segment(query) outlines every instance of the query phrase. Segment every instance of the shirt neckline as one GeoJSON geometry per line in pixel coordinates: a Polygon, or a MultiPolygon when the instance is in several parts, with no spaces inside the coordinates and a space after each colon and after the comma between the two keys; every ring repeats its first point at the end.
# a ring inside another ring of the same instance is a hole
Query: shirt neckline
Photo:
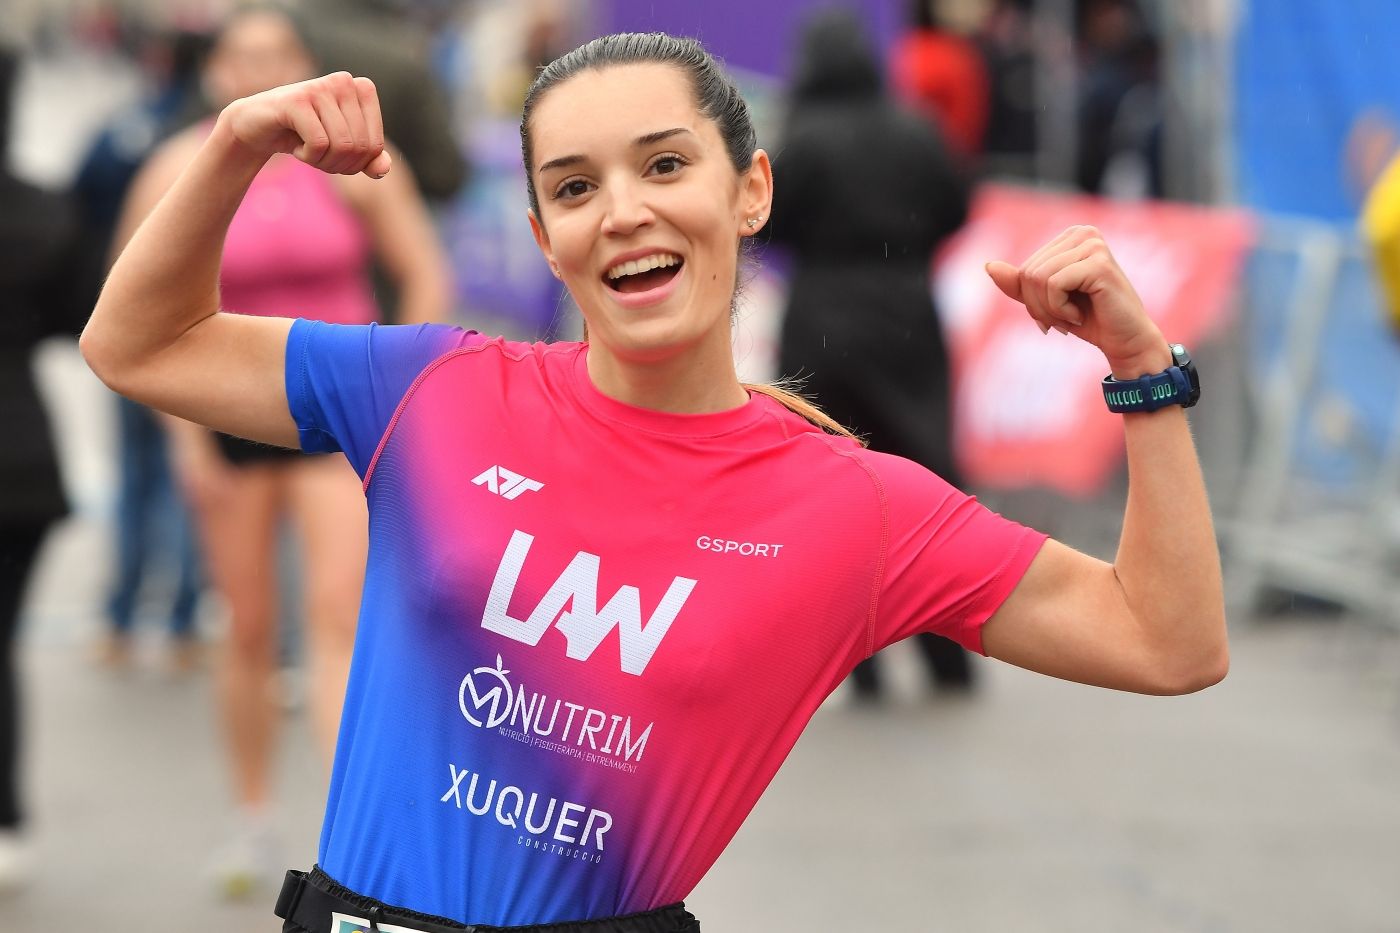
{"type": "Polygon", "coordinates": [[[584,407],[600,418],[658,434],[689,437],[709,437],[725,434],[748,427],[762,417],[764,397],[746,389],[750,398],[747,403],[729,410],[702,414],[683,414],[659,411],[630,405],[603,394],[593,383],[587,368],[588,344],[580,343],[575,353],[571,369],[571,381],[577,398],[584,407]]]}

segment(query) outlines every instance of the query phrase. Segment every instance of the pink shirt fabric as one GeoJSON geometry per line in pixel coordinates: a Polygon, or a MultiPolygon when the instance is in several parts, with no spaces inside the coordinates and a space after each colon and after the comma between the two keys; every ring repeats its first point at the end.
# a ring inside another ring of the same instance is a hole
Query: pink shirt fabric
{"type": "Polygon", "coordinates": [[[980,651],[982,626],[1020,580],[1046,536],[1000,517],[917,464],[829,435],[759,393],[738,409],[683,416],[637,408],[602,395],[588,377],[586,344],[517,344],[448,327],[340,327],[297,321],[289,335],[285,376],[290,407],[307,451],[343,450],[365,481],[370,517],[370,553],[354,660],[321,841],[319,863],[331,876],[364,895],[468,924],[519,925],[614,916],[677,902],[688,895],[737,831],[819,705],[861,659],[914,632],[935,631],[980,651]]]}
{"type": "Polygon", "coordinates": [[[234,218],[225,243],[220,278],[222,308],[242,314],[309,318],[333,323],[366,324],[379,318],[369,277],[372,244],[361,217],[345,202],[330,176],[291,157],[275,159],[258,174],[234,218]]]}

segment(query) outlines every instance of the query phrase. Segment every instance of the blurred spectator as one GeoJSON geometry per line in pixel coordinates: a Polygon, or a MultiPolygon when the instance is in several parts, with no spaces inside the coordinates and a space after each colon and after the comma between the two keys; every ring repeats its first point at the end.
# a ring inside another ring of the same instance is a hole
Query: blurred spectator
{"type": "Polygon", "coordinates": [[[569,50],[572,46],[570,27],[561,10],[554,4],[537,4],[524,11],[519,52],[515,60],[496,74],[489,90],[489,95],[493,109],[500,113],[514,116],[521,111],[526,93],[541,68],[569,50]]]}
{"type": "Polygon", "coordinates": [[[1350,169],[1354,182],[1365,190],[1360,219],[1361,234],[1369,250],[1383,311],[1391,327],[1400,333],[1400,151],[1396,144],[1396,131],[1389,119],[1378,113],[1367,113],[1357,120],[1348,141],[1350,169]]]}
{"type": "MultiPolygon", "coordinates": [[[[30,850],[22,832],[25,815],[20,793],[21,705],[16,653],[20,615],[25,589],[48,528],[67,511],[50,424],[32,373],[32,351],[42,339],[55,334],[76,334],[84,318],[73,291],[70,270],[78,226],[75,210],[65,197],[37,189],[13,176],[6,164],[0,163],[0,424],[5,425],[6,441],[0,448],[0,891],[23,885],[30,868],[30,850]]],[[[0,48],[0,153],[8,153],[10,110],[19,64],[16,52],[0,48]]]]}
{"type": "MultiPolygon", "coordinates": [[[[811,21],[803,33],[783,145],[775,161],[775,194],[771,227],[773,241],[790,249],[794,263],[780,350],[780,373],[807,379],[805,387],[833,418],[865,437],[873,449],[907,457],[960,485],[951,449],[949,361],[930,291],[931,256],[941,241],[962,226],[968,206],[969,186],[933,126],[896,106],[884,93],[876,56],[857,20],[845,13],[831,13],[811,21]]],[[[956,690],[971,687],[973,674],[965,651],[946,639],[926,633],[916,639],[936,685],[956,690]]],[[[882,685],[873,657],[857,667],[852,679],[861,698],[878,698],[882,685]]]]}
{"type": "Polygon", "coordinates": [[[373,79],[381,100],[386,137],[402,152],[413,169],[422,195],[432,203],[448,201],[465,183],[469,169],[453,130],[452,112],[445,89],[433,71],[430,36],[404,15],[405,0],[306,0],[302,5],[308,44],[324,71],[346,71],[373,79]]]}
{"type": "MultiPolygon", "coordinates": [[[[117,668],[129,665],[134,619],[143,587],[154,559],[167,550],[175,572],[169,608],[172,668],[184,672],[194,667],[199,653],[194,624],[201,586],[200,563],[190,517],[175,490],[164,432],[154,412],[117,395],[119,474],[114,522],[115,573],[107,603],[108,631],[99,648],[99,662],[117,668]]],[[[132,178],[155,146],[202,115],[206,108],[198,85],[208,37],[192,32],[150,34],[141,45],[140,61],[151,88],[145,99],[121,113],[100,130],[82,162],[73,187],[83,219],[82,268],[76,271],[89,306],[95,302],[107,271],[118,214],[132,178]]]]}
{"type": "Polygon", "coordinates": [[[1394,159],[1400,152],[1400,128],[1396,124],[1395,118],[1383,108],[1372,106],[1359,113],[1352,122],[1345,137],[1342,164],[1343,178],[1348,190],[1363,207],[1375,192],[1374,186],[1391,167],[1394,159]]]}
{"type": "MultiPolygon", "coordinates": [[[[237,808],[234,838],[214,857],[215,880],[227,896],[243,896],[282,877],[269,806],[278,713],[273,690],[277,644],[276,541],[280,520],[290,518],[300,543],[312,731],[327,762],[332,754],[351,652],[366,553],[366,509],[358,478],[343,457],[304,454],[214,434],[179,421],[172,435],[178,474],[194,506],[210,574],[230,613],[229,640],[220,662],[218,693],[230,753],[237,808]]],[[[239,313],[311,317],[343,323],[368,323],[378,316],[367,273],[371,256],[377,256],[398,285],[401,321],[422,322],[446,317],[449,288],[446,262],[406,161],[399,159],[384,180],[326,174],[290,156],[273,157],[251,184],[225,241],[220,279],[223,308],[239,313]]],[[[205,86],[218,106],[269,88],[307,79],[320,71],[292,19],[272,6],[258,6],[237,13],[217,36],[205,72],[205,86]]],[[[206,122],[170,140],[153,156],[135,183],[118,234],[123,242],[201,146],[212,125],[206,122]]]]}
{"type": "Polygon", "coordinates": [[[1083,191],[1118,196],[1161,197],[1164,191],[1161,154],[1162,116],[1158,71],[1159,47],[1132,0],[1084,0],[1079,11],[1077,30],[1080,52],[1076,183],[1083,191]]]}
{"type": "Polygon", "coordinates": [[[899,37],[891,51],[891,71],[894,88],[903,101],[938,125],[944,139],[962,156],[971,158],[980,154],[983,147],[989,113],[989,91],[987,69],[980,51],[973,42],[949,28],[937,13],[938,0],[909,0],[909,29],[899,37]]]}
{"type": "Polygon", "coordinates": [[[990,88],[987,123],[984,139],[984,169],[989,173],[1027,178],[1036,177],[1035,155],[1038,143],[1036,77],[1036,54],[1031,23],[1031,0],[993,0],[975,39],[983,55],[990,88]]]}
{"type": "Polygon", "coordinates": [[[99,286],[107,265],[111,236],[129,184],[150,152],[166,138],[208,113],[200,89],[200,68],[209,43],[208,36],[185,32],[163,32],[147,35],[140,44],[138,60],[150,90],[140,102],[118,114],[97,133],[84,158],[75,181],[76,192],[81,196],[86,236],[97,239],[93,264],[101,270],[93,275],[99,286]]]}

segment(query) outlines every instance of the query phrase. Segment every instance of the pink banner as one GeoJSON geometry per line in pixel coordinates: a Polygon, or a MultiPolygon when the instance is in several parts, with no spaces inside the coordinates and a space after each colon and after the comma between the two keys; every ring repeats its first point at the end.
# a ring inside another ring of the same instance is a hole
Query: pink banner
{"type": "MultiPolygon", "coordinates": [[[[1076,497],[1098,493],[1123,461],[1122,418],[1106,411],[1099,385],[1108,368],[1097,348],[1053,331],[1043,336],[1021,307],[1003,296],[985,275],[984,262],[995,258],[1018,264],[1068,226],[1084,223],[1098,228],[1166,337],[1194,349],[1230,320],[1234,291],[1253,232],[1246,213],[1160,202],[1126,202],[989,185],[979,190],[969,222],[939,257],[936,288],[954,364],[955,444],[962,470],[974,488],[1048,487],[1076,497]]],[[[1204,405],[1210,400],[1210,373],[1204,373],[1204,405]]]]}

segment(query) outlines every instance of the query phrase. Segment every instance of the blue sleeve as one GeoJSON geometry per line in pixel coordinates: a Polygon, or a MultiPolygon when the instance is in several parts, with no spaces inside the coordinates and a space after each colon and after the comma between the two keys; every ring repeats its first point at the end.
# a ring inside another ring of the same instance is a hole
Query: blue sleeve
{"type": "Polygon", "coordinates": [[[289,332],[285,360],[285,385],[290,412],[297,426],[302,449],[307,453],[342,451],[363,478],[398,405],[417,377],[431,362],[452,350],[482,341],[477,333],[443,325],[340,325],[297,319],[289,332]]]}

